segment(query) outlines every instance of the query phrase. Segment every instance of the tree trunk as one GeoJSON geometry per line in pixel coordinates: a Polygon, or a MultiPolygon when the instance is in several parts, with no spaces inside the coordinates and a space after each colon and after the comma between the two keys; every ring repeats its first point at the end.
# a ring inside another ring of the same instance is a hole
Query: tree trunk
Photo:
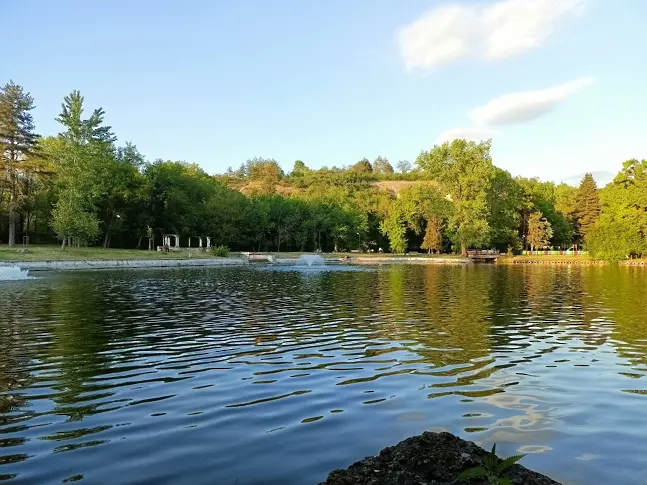
{"type": "Polygon", "coordinates": [[[63,250],[65,250],[66,243],[67,241],[67,237],[64,237],[62,241],[61,248],[63,250]]]}
{"type": "Polygon", "coordinates": [[[15,194],[12,190],[11,192],[9,206],[9,222],[8,241],[8,245],[11,247],[15,246],[16,228],[16,217],[15,198],[15,194]]]}
{"type": "Polygon", "coordinates": [[[109,247],[110,233],[108,232],[107,231],[104,238],[103,247],[105,249],[107,249],[109,247]]]}
{"type": "Polygon", "coordinates": [[[466,242],[461,241],[461,254],[463,257],[467,257],[468,256],[467,245],[464,243],[466,242]]]}

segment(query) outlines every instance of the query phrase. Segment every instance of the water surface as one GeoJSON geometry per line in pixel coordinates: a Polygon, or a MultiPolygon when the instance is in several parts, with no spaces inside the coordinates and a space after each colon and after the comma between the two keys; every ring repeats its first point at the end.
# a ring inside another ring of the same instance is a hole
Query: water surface
{"type": "Polygon", "coordinates": [[[494,441],[502,454],[530,453],[522,463],[568,484],[645,484],[647,475],[647,273],[642,268],[473,266],[392,266],[345,271],[342,267],[273,269],[233,268],[100,271],[51,274],[37,280],[0,283],[0,479],[23,484],[95,483],[134,484],[315,484],[329,473],[423,430],[447,430],[487,447],[494,441]]]}

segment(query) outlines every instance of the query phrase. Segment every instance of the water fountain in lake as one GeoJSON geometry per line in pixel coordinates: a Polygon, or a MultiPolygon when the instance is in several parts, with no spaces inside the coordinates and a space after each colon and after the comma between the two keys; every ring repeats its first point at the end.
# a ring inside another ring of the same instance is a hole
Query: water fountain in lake
{"type": "Polygon", "coordinates": [[[10,266],[0,266],[0,281],[7,281],[20,280],[35,279],[29,275],[27,270],[21,270],[17,265],[12,265],[10,266]]]}
{"type": "Polygon", "coordinates": [[[313,255],[307,254],[309,255],[301,255],[298,259],[296,265],[306,265],[310,267],[315,266],[321,266],[326,264],[324,258],[319,255],[313,255]]]}

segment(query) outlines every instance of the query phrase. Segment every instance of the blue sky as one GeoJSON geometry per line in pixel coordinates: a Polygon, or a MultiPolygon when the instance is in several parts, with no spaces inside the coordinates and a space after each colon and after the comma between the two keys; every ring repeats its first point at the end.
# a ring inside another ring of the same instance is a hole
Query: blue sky
{"type": "Polygon", "coordinates": [[[76,88],[85,96],[87,109],[103,106],[120,142],[131,140],[149,158],[194,161],[210,172],[219,172],[255,156],[274,158],[288,170],[297,158],[314,167],[351,164],[363,157],[414,161],[419,152],[452,135],[492,136],[494,162],[514,174],[557,180],[588,171],[617,171],[626,158],[647,158],[647,65],[645,61],[647,3],[643,0],[465,0],[461,1],[329,0],[318,2],[299,0],[139,1],[5,0],[0,3],[0,18],[25,20],[5,22],[0,36],[18,41],[0,52],[0,83],[11,79],[27,88],[36,99],[35,121],[40,134],[56,134],[60,129],[54,120],[64,96],[76,88]]]}

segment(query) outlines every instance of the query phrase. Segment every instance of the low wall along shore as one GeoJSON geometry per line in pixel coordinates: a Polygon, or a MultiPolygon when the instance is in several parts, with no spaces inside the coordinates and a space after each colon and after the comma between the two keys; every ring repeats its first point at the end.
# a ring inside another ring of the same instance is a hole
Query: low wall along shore
{"type": "MultiPolygon", "coordinates": [[[[142,259],[102,260],[32,261],[14,261],[0,262],[0,266],[19,266],[22,270],[35,271],[64,270],[101,269],[132,268],[200,267],[212,267],[257,264],[269,264],[292,265],[297,264],[298,258],[278,258],[266,256],[263,260],[252,260],[242,257],[179,259],[142,259]]],[[[337,258],[324,258],[325,264],[379,265],[388,264],[458,265],[474,264],[469,258],[459,258],[400,256],[372,256],[368,257],[354,256],[347,261],[337,258]]],[[[607,262],[588,259],[566,258],[544,259],[528,257],[517,258],[501,257],[495,264],[548,265],[609,265],[607,262]]],[[[647,263],[645,260],[621,261],[620,266],[633,266],[646,267],[647,263]]]]}
{"type": "Polygon", "coordinates": [[[181,259],[175,260],[171,259],[149,260],[83,260],[61,261],[33,261],[10,263],[4,264],[7,266],[18,266],[23,270],[36,271],[59,270],[92,269],[135,268],[189,267],[204,267],[219,266],[240,265],[247,264],[246,260],[239,258],[215,258],[211,259],[181,259]]]}

